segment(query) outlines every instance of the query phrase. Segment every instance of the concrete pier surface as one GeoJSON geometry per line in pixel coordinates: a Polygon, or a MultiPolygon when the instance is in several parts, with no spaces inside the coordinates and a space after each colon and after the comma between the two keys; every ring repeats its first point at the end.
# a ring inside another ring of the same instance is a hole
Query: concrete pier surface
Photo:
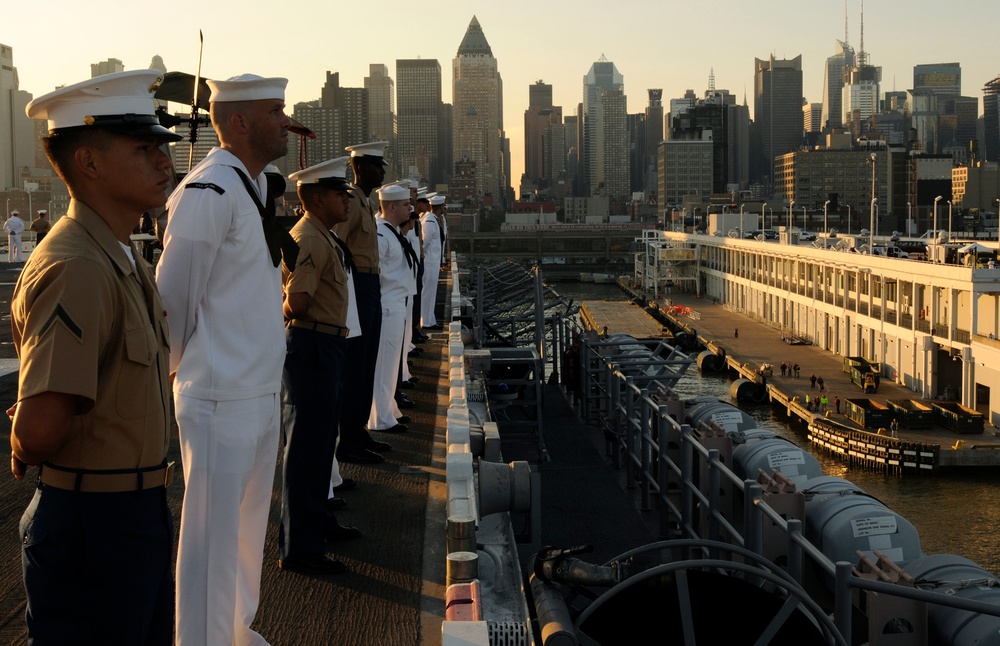
{"type": "MultiPolygon", "coordinates": [[[[728,362],[755,368],[765,363],[773,365],[773,376],[766,379],[773,399],[803,403],[806,397],[815,397],[821,394],[818,387],[810,387],[810,375],[822,377],[830,403],[828,419],[855,429],[861,428],[846,417],[844,399],[868,398],[883,404],[888,400],[920,399],[920,393],[899,385],[883,375],[877,394],[865,394],[843,370],[843,357],[813,345],[792,345],[786,342],[781,330],[715,303],[675,289],[667,298],[679,312],[672,314],[674,319],[693,328],[703,343],[710,343],[725,351],[728,362]],[[800,377],[781,376],[779,367],[782,362],[791,365],[800,364],[800,377]],[[835,396],[841,398],[841,412],[836,414],[833,404],[835,396]]],[[[941,464],[945,466],[1000,466],[1000,430],[986,422],[983,434],[960,435],[936,425],[926,430],[899,429],[900,439],[940,445],[941,464]]],[[[591,315],[595,329],[600,330],[607,324],[609,334],[624,333],[641,338],[648,336],[648,324],[632,325],[632,317],[640,313],[658,327],[654,320],[638,306],[627,302],[629,295],[623,292],[621,301],[588,301],[584,303],[591,315]]],[[[790,408],[788,413],[807,420],[813,415],[800,406],[790,408]]],[[[666,304],[663,297],[657,303],[662,308],[666,304]]]]}

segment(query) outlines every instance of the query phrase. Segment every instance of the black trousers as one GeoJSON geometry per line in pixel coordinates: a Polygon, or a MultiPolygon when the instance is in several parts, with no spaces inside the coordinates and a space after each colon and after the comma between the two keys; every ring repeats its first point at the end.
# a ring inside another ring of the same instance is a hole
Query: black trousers
{"type": "Polygon", "coordinates": [[[171,645],[174,615],[174,580],[171,560],[173,525],[164,487],[121,493],[77,493],[40,484],[20,523],[23,574],[27,598],[26,618],[30,645],[39,646],[72,644],[143,645],[171,645]]]}
{"type": "Polygon", "coordinates": [[[344,348],[346,339],[310,330],[290,327],[286,329],[287,347],[283,373],[284,398],[282,412],[285,447],[284,451],[281,524],[279,531],[279,552],[282,559],[305,560],[322,557],[325,552],[324,533],[332,519],[325,508],[337,438],[336,428],[340,410],[341,379],[345,357],[344,348]]]}
{"type": "Polygon", "coordinates": [[[343,381],[343,404],[341,408],[339,449],[346,451],[358,451],[367,447],[371,439],[366,430],[366,425],[371,411],[374,383],[375,366],[377,358],[382,319],[380,282],[378,274],[353,273],[362,336],[346,339],[346,372],[343,381]]]}

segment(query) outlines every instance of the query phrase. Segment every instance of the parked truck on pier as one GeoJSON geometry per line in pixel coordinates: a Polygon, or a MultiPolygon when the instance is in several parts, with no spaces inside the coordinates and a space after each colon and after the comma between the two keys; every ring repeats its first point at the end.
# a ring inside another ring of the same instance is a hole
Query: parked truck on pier
{"type": "Polygon", "coordinates": [[[849,374],[853,383],[857,385],[867,394],[872,394],[876,392],[880,383],[881,364],[878,362],[873,362],[861,357],[845,357],[843,360],[843,371],[849,374]]]}

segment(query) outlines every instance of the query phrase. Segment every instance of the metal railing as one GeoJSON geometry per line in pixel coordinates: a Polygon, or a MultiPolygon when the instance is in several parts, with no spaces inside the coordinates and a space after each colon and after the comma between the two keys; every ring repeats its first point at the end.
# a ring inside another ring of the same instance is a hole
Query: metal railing
{"type": "Polygon", "coordinates": [[[860,590],[1000,617],[1000,605],[854,576],[854,563],[832,561],[803,534],[803,520],[788,518],[768,504],[762,484],[741,478],[720,459],[720,449],[706,447],[691,426],[680,422],[670,414],[679,402],[670,400],[665,385],[656,380],[644,381],[624,372],[620,363],[605,363],[595,348],[582,344],[581,366],[592,366],[584,372],[584,410],[588,410],[587,399],[598,398],[602,406],[589,406],[589,415],[599,414],[615,467],[625,469],[629,489],[638,487],[641,509],[657,512],[660,538],[689,538],[728,542],[765,556],[764,524],[771,524],[785,536],[787,555],[787,572],[802,586],[807,562],[811,562],[833,582],[833,620],[841,635],[852,635],[852,590],[860,590]],[[726,485],[733,488],[735,498],[742,498],[742,508],[727,518],[720,493],[726,485]]]}

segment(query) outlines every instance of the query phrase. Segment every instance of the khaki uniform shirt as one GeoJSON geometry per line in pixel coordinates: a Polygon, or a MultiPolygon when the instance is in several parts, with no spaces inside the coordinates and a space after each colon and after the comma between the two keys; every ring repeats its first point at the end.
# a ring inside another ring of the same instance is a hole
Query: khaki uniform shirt
{"type": "Polygon", "coordinates": [[[72,200],[67,216],[60,219],[49,234],[45,245],[33,251],[18,280],[11,306],[13,339],[20,361],[18,400],[46,392],[66,393],[80,398],[69,441],[49,461],[56,466],[78,469],[131,469],[160,465],[166,455],[169,438],[168,332],[164,312],[149,266],[140,257],[134,270],[123,248],[100,216],[83,203],[72,200]]]}
{"type": "Polygon", "coordinates": [[[364,195],[361,189],[354,187],[349,190],[350,196],[350,202],[347,221],[334,226],[334,231],[345,242],[352,253],[355,266],[361,271],[378,269],[379,263],[377,232],[375,217],[376,211],[373,207],[368,197],[364,195]]]}
{"type": "Polygon", "coordinates": [[[333,235],[323,224],[307,212],[289,232],[299,245],[299,255],[294,272],[289,273],[283,268],[283,286],[286,293],[302,292],[310,295],[313,299],[306,311],[298,320],[318,322],[347,328],[348,300],[348,278],[340,248],[334,240],[333,235]]]}

